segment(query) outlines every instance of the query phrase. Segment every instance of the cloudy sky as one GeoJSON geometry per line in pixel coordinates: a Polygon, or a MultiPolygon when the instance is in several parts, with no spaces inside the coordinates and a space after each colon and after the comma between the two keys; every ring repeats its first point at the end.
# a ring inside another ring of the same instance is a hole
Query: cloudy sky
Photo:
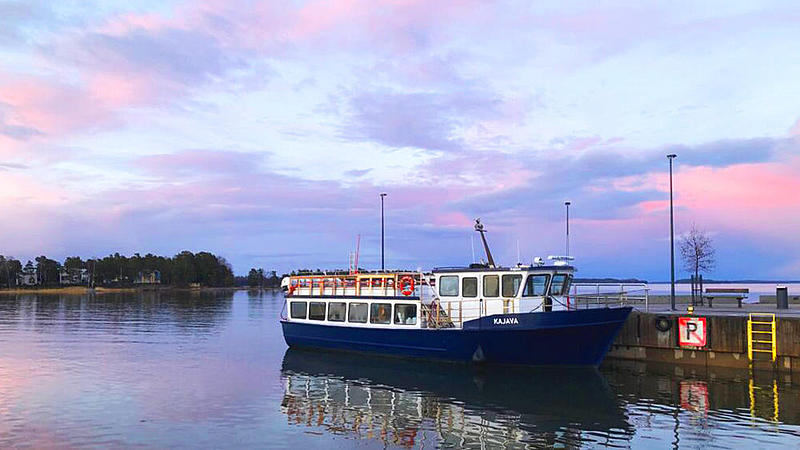
{"type": "Polygon", "coordinates": [[[386,266],[415,268],[471,262],[472,218],[483,218],[497,260],[516,263],[518,242],[522,261],[564,251],[564,200],[571,200],[571,248],[582,276],[633,276],[662,281],[669,277],[668,154],[675,151],[676,233],[685,232],[693,223],[713,236],[719,257],[714,278],[800,278],[800,4],[793,2],[585,2],[366,0],[319,1],[121,1],[0,1],[0,253],[28,260],[41,253],[62,260],[66,255],[101,256],[112,252],[173,254],[181,250],[209,250],[227,257],[238,274],[254,266],[284,271],[299,267],[344,267],[360,233],[363,267],[379,266],[380,192],[386,192],[386,266]]]}

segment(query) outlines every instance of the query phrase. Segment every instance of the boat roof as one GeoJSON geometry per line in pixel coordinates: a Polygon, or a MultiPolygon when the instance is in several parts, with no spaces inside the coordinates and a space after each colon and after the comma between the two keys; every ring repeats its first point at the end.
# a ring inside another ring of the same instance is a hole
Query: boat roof
{"type": "Polygon", "coordinates": [[[474,272],[519,272],[542,271],[576,272],[575,267],[570,265],[534,265],[530,266],[498,267],[435,267],[432,273],[474,272]]]}

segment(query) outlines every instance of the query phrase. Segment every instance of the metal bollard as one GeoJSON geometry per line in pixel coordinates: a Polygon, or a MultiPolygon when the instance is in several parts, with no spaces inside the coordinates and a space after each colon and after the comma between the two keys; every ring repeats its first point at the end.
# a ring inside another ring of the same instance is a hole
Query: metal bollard
{"type": "Polygon", "coordinates": [[[785,286],[776,286],[776,299],[777,309],[788,309],[788,288],[785,286]]]}

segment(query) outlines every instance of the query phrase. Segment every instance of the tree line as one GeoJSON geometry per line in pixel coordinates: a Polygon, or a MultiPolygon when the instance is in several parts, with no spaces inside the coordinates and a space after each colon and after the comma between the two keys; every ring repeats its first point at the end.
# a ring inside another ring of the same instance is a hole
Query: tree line
{"type": "Polygon", "coordinates": [[[251,268],[246,277],[237,277],[237,285],[242,286],[247,286],[253,288],[276,288],[280,286],[281,279],[284,275],[279,277],[275,270],[266,271],[262,268],[257,269],[255,268],[251,268]]]}
{"type": "Polygon", "coordinates": [[[17,286],[20,274],[36,272],[36,285],[48,287],[60,285],[60,274],[63,270],[69,273],[82,272],[88,284],[103,286],[119,286],[132,285],[143,274],[159,272],[161,285],[187,286],[198,282],[201,286],[222,287],[234,285],[234,276],[231,266],[223,257],[207,252],[193,253],[189,251],[183,251],[171,257],[155,255],[149,253],[143,256],[138,253],[128,257],[117,253],[101,258],[92,258],[85,260],[77,256],[67,257],[62,263],[42,255],[24,265],[16,258],[0,255],[0,286],[7,287],[17,286]]]}

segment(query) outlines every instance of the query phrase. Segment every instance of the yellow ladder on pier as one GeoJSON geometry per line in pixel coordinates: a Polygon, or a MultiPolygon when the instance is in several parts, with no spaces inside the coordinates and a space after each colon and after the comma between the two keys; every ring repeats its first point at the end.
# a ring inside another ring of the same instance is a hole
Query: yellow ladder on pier
{"type": "Polygon", "coordinates": [[[771,355],[771,359],[774,364],[776,360],[776,321],[775,314],[769,313],[750,313],[747,325],[748,353],[749,360],[753,362],[754,353],[767,353],[771,355]],[[765,348],[768,344],[769,348],[765,348]]]}

